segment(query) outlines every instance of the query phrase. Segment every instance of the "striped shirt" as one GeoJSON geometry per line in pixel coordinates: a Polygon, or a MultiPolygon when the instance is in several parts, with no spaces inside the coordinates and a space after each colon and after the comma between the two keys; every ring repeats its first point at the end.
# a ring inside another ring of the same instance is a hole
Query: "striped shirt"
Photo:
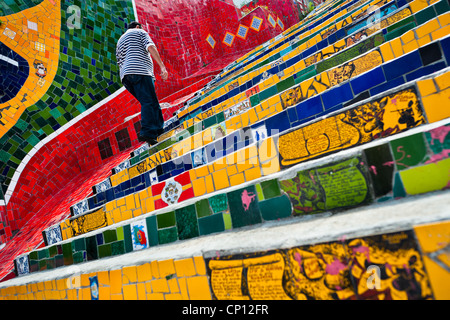
{"type": "Polygon", "coordinates": [[[150,45],[156,46],[149,35],[144,29],[128,29],[120,38],[117,44],[116,53],[116,57],[120,70],[120,77],[122,81],[124,76],[129,74],[148,75],[152,76],[154,78],[153,62],[148,51],[150,45]]]}

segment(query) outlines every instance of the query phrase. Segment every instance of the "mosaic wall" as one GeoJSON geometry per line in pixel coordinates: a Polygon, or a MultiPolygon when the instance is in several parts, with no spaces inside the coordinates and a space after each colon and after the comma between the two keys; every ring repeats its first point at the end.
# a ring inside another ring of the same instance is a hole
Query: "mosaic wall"
{"type": "MultiPolygon", "coordinates": [[[[129,21],[136,20],[132,1],[70,1],[50,0],[22,2],[13,0],[0,5],[0,62],[3,72],[0,87],[0,146],[0,174],[2,178],[0,201],[8,203],[5,215],[2,209],[1,242],[6,241],[25,224],[29,212],[35,212],[41,207],[31,207],[24,202],[33,203],[32,198],[42,199],[59,190],[59,184],[43,184],[36,180],[36,176],[52,179],[47,173],[57,167],[59,180],[66,181],[69,177],[63,169],[70,166],[89,168],[93,161],[90,153],[92,140],[121,125],[121,120],[139,112],[139,104],[126,93],[116,99],[127,101],[128,108],[113,112],[110,102],[101,106],[95,105],[121,89],[115,57],[115,44],[129,21]],[[50,164],[53,158],[41,150],[41,143],[69,128],[81,135],[75,140],[71,140],[71,147],[79,154],[71,154],[65,147],[67,137],[59,137],[63,144],[54,143],[61,155],[56,163],[44,168],[32,178],[24,176],[24,166],[29,167],[29,156],[36,148],[40,157],[50,164]],[[98,120],[90,124],[91,130],[73,129],[73,120],[95,106],[98,120]],[[17,190],[17,185],[26,185],[25,190],[17,190]],[[69,158],[75,158],[79,165],[71,162],[69,158]]],[[[178,75],[184,79],[181,84],[157,86],[159,97],[163,98],[181,89],[180,93],[167,99],[164,108],[166,118],[170,117],[184,102],[176,100],[199,90],[205,84],[204,80],[217,73],[228,61],[217,59],[227,54],[223,49],[229,47],[221,42],[212,58],[211,54],[212,47],[199,46],[193,56],[193,45],[205,43],[205,39],[195,39],[189,48],[190,35],[184,28],[191,29],[201,13],[206,20],[202,33],[208,32],[216,37],[216,33],[221,33],[226,24],[237,28],[239,24],[236,10],[218,1],[203,8],[186,7],[178,3],[177,18],[180,12],[192,14],[189,21],[175,21],[179,26],[167,26],[166,21],[155,22],[148,9],[154,5],[149,1],[142,3],[136,1],[138,17],[145,24],[146,18],[152,21],[149,31],[157,44],[168,68],[175,79],[178,75]],[[217,26],[214,7],[223,8],[230,17],[222,26],[217,26]],[[170,52],[174,41],[186,43],[185,52],[170,52]],[[199,70],[213,61],[219,61],[223,64],[195,75],[199,70]],[[178,38],[170,39],[166,34],[175,28],[183,30],[178,38]],[[194,64],[189,61],[191,56],[201,60],[194,64]],[[184,57],[184,65],[179,64],[180,55],[184,57]]],[[[258,32],[253,30],[230,49],[235,53],[250,49],[280,32],[281,28],[258,32]]],[[[119,153],[114,150],[115,139],[111,141],[99,141],[94,144],[95,153],[99,149],[102,161],[119,153]]],[[[298,17],[290,15],[284,25],[289,26],[298,21],[298,17]]],[[[159,5],[157,10],[167,16],[173,7],[167,8],[159,5]]],[[[133,137],[139,126],[127,134],[133,137]]],[[[130,138],[132,144],[125,142],[130,147],[138,142],[130,138]]],[[[275,5],[272,9],[276,13],[278,9],[275,5]]]]}
{"type": "MultiPolygon", "coordinates": [[[[449,187],[449,111],[441,106],[446,104],[450,84],[448,66],[450,54],[450,7],[446,1],[375,1],[330,1],[304,21],[284,29],[283,33],[235,60],[185,104],[166,124],[166,130],[153,147],[128,144],[130,128],[138,123],[134,118],[114,133],[119,150],[134,149],[125,161],[117,162],[108,178],[93,182],[93,194],[70,206],[70,214],[41,229],[45,246],[14,255],[14,271],[20,276],[139,251],[162,245],[278,220],[326,212],[333,214],[348,209],[434,191],[443,192],[449,187]]],[[[448,278],[447,240],[436,243],[433,234],[448,237],[444,222],[389,234],[375,234],[360,238],[268,251],[191,258],[182,260],[188,271],[174,270],[177,260],[150,263],[118,270],[81,276],[83,284],[72,288],[65,279],[2,289],[1,294],[8,298],[100,299],[99,288],[103,287],[104,299],[202,298],[207,299],[439,299],[445,295],[448,282],[436,281],[440,277],[448,278]],[[160,263],[171,270],[161,276],[153,268],[160,263]],[[135,278],[139,268],[143,268],[142,279],[135,278]]],[[[95,142],[99,150],[96,158],[85,162],[86,168],[112,157],[110,142],[100,137],[95,142]]],[[[79,149],[83,159],[89,159],[91,145],[79,149]]],[[[276,20],[268,18],[268,24],[281,26],[276,20]]]]}
{"type": "Polygon", "coordinates": [[[449,267],[447,250],[450,242],[449,221],[434,224],[418,225],[412,229],[389,233],[268,251],[250,252],[220,256],[197,256],[179,259],[151,260],[145,263],[89,273],[76,273],[67,277],[15,286],[0,289],[0,298],[7,300],[234,300],[378,300],[445,300],[449,298],[449,267]]]}

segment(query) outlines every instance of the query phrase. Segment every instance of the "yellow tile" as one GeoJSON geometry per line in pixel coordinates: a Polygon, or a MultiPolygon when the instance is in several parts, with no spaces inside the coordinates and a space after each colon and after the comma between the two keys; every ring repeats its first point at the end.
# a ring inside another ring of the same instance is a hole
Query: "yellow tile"
{"type": "Polygon", "coordinates": [[[439,24],[437,19],[433,19],[420,26],[415,30],[416,33],[418,38],[422,38],[424,36],[440,28],[439,24]]]}
{"type": "Polygon", "coordinates": [[[450,34],[450,25],[447,25],[447,26],[433,32],[431,34],[432,39],[435,40],[446,37],[447,36],[450,34]]]}
{"type": "Polygon", "coordinates": [[[245,179],[247,182],[250,181],[257,179],[261,177],[261,170],[259,166],[257,166],[253,168],[245,171],[245,179]]]}
{"type": "Polygon", "coordinates": [[[88,274],[82,274],[81,277],[81,285],[82,287],[89,286],[90,284],[90,282],[89,277],[92,275],[88,274]]]}
{"type": "Polygon", "coordinates": [[[246,182],[245,181],[244,173],[238,173],[240,174],[235,174],[231,176],[230,177],[230,184],[231,186],[235,186],[239,185],[246,182]]]}
{"type": "Polygon", "coordinates": [[[226,169],[222,169],[224,170],[217,171],[212,174],[214,185],[216,191],[219,190],[226,188],[230,186],[226,169]]]}
{"type": "Polygon", "coordinates": [[[212,175],[209,175],[205,177],[206,192],[209,193],[211,193],[215,191],[213,182],[212,175]]]}
{"type": "Polygon", "coordinates": [[[111,294],[111,300],[124,300],[123,296],[120,292],[120,294],[111,294]]]}
{"type": "Polygon", "coordinates": [[[109,287],[104,287],[100,286],[99,289],[99,300],[111,300],[111,296],[110,289],[109,287]]]}
{"type": "Polygon", "coordinates": [[[117,294],[122,292],[122,270],[120,269],[116,269],[118,270],[110,270],[109,272],[110,284],[111,290],[111,294],[117,294]]]}
{"type": "Polygon", "coordinates": [[[208,280],[206,276],[196,276],[198,277],[193,277],[187,278],[187,285],[188,289],[189,297],[192,300],[210,300],[211,298],[211,294],[208,280]]]}
{"type": "Polygon", "coordinates": [[[430,35],[426,34],[428,35],[426,35],[418,40],[417,42],[418,42],[419,47],[423,47],[424,46],[430,42],[431,42],[431,38],[430,35]]]}
{"type": "Polygon", "coordinates": [[[227,171],[228,176],[231,176],[237,173],[237,170],[236,165],[228,165],[226,169],[227,171]]]}
{"type": "Polygon", "coordinates": [[[401,41],[402,39],[403,44],[406,44],[410,42],[415,39],[415,36],[414,31],[411,30],[407,32],[400,37],[401,41]]]}
{"type": "Polygon", "coordinates": [[[173,259],[169,259],[167,260],[159,261],[158,264],[160,276],[160,278],[164,278],[169,275],[175,274],[175,268],[173,259]]]}
{"type": "Polygon", "coordinates": [[[135,284],[132,284],[128,285],[124,285],[123,288],[123,299],[126,300],[137,300],[137,288],[135,284]]]}
{"type": "Polygon", "coordinates": [[[197,197],[205,194],[206,193],[206,189],[205,180],[204,178],[198,178],[200,179],[192,180],[193,191],[194,189],[194,195],[197,197]]]}
{"type": "Polygon", "coordinates": [[[414,1],[409,3],[409,5],[411,9],[412,12],[415,13],[427,7],[427,2],[422,0],[416,0],[414,1]]]}
{"type": "Polygon", "coordinates": [[[44,289],[47,290],[51,290],[52,288],[52,281],[45,281],[44,284],[44,289]]]}
{"type": "Polygon", "coordinates": [[[433,79],[424,79],[426,80],[417,81],[417,85],[421,95],[423,97],[436,92],[436,87],[434,83],[433,79]]]}
{"type": "Polygon", "coordinates": [[[155,293],[164,293],[169,292],[169,289],[167,281],[165,278],[161,278],[163,279],[159,279],[153,280],[150,282],[152,287],[152,291],[155,293]]]}
{"type": "Polygon", "coordinates": [[[123,284],[134,283],[137,281],[137,275],[136,266],[129,266],[127,267],[123,267],[122,270],[122,282],[123,284]]]}
{"type": "Polygon", "coordinates": [[[143,282],[148,281],[152,279],[152,276],[151,267],[149,263],[146,263],[142,265],[136,267],[137,273],[137,281],[139,282],[143,282]]]}
{"type": "Polygon", "coordinates": [[[122,221],[125,221],[130,219],[134,216],[133,215],[131,210],[127,210],[123,212],[122,213],[122,221]]]}
{"type": "Polygon", "coordinates": [[[450,86],[450,70],[449,72],[443,73],[443,74],[436,77],[435,80],[437,84],[439,89],[441,90],[445,89],[450,86]]]}
{"type": "Polygon", "coordinates": [[[177,276],[180,277],[187,277],[191,276],[196,275],[194,262],[192,258],[186,258],[188,259],[176,260],[174,262],[175,268],[177,276]]]}
{"type": "Polygon", "coordinates": [[[145,300],[147,299],[146,294],[145,284],[143,283],[138,283],[137,286],[137,299],[140,300],[145,300]]]}
{"type": "Polygon", "coordinates": [[[442,120],[450,117],[449,99],[450,97],[450,89],[445,90],[422,98],[422,100],[427,118],[430,123],[442,120]],[[441,107],[443,106],[448,106],[445,108],[441,107]]]}
{"type": "Polygon", "coordinates": [[[403,55],[403,51],[401,42],[399,38],[394,38],[396,39],[391,40],[390,44],[395,57],[399,57],[399,56],[403,55]]]}
{"type": "Polygon", "coordinates": [[[164,300],[164,294],[160,293],[150,293],[152,294],[147,294],[147,300],[164,300]]]}
{"type": "Polygon", "coordinates": [[[199,167],[195,169],[194,168],[195,172],[195,173],[197,177],[204,177],[208,175],[209,175],[209,173],[208,166],[206,165],[203,166],[199,167]]]}
{"type": "Polygon", "coordinates": [[[66,279],[60,279],[56,280],[56,288],[59,290],[65,290],[67,287],[66,283],[66,279]]]}
{"type": "Polygon", "coordinates": [[[450,13],[448,12],[444,14],[443,14],[438,17],[439,22],[441,26],[442,27],[450,24],[450,13]]]}
{"type": "Polygon", "coordinates": [[[197,256],[193,258],[194,260],[196,270],[198,275],[206,275],[206,266],[204,260],[202,256],[197,256]]]}
{"type": "Polygon", "coordinates": [[[413,51],[419,48],[418,43],[418,42],[414,40],[403,46],[403,50],[405,54],[413,51]]]}
{"type": "Polygon", "coordinates": [[[169,289],[171,293],[179,293],[180,291],[180,287],[179,289],[177,278],[172,278],[167,281],[168,283],[169,289]]]}
{"type": "Polygon", "coordinates": [[[153,261],[149,264],[151,264],[151,268],[152,274],[154,278],[160,278],[159,267],[158,268],[158,263],[157,261],[153,261]]]}
{"type": "Polygon", "coordinates": [[[90,300],[92,299],[91,294],[90,287],[86,288],[82,288],[81,291],[81,299],[79,300],[90,300]]]}

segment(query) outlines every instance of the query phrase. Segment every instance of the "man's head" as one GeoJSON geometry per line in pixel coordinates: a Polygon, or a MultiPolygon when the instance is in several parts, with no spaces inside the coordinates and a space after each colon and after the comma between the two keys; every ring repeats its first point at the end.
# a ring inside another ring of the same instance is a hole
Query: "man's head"
{"type": "Polygon", "coordinates": [[[134,21],[132,22],[128,25],[128,29],[131,29],[138,28],[142,29],[142,25],[138,22],[134,21]]]}

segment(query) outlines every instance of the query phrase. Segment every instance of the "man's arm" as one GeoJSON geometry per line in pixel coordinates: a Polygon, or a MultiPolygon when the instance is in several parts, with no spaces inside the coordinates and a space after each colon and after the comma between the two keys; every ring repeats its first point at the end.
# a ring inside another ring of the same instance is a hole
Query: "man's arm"
{"type": "Polygon", "coordinates": [[[157,62],[161,69],[161,76],[163,80],[167,80],[168,76],[168,73],[163,62],[162,61],[160,56],[155,45],[151,45],[148,47],[148,51],[151,55],[153,59],[157,62]]]}

